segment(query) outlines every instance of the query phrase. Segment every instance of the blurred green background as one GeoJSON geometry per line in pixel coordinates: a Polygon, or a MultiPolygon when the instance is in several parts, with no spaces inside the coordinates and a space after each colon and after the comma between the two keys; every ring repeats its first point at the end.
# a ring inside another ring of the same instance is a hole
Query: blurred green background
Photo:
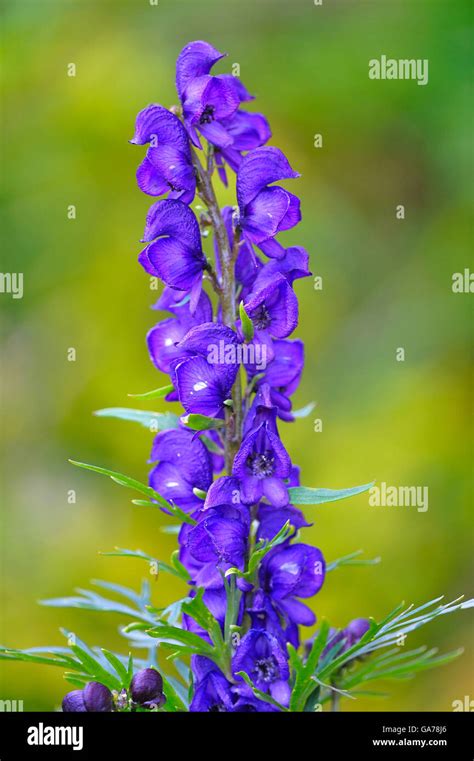
{"type": "MultiPolygon", "coordinates": [[[[367,568],[344,568],[330,573],[313,607],[338,627],[356,616],[382,617],[401,600],[420,603],[442,594],[451,599],[470,590],[471,516],[469,370],[471,332],[469,295],[451,292],[451,275],[469,266],[472,142],[470,3],[441,1],[328,2],[317,8],[311,0],[214,2],[104,0],[4,2],[3,271],[24,272],[24,299],[1,295],[4,318],[2,581],[0,643],[15,647],[64,643],[58,628],[63,624],[91,644],[120,648],[119,616],[39,607],[37,599],[67,594],[97,577],[137,587],[146,569],[139,561],[98,556],[115,545],[142,549],[167,560],[176,538],[159,532],[167,518],[130,504],[128,493],[107,480],[72,468],[67,457],[104,465],[145,480],[152,435],[132,423],[93,418],[93,409],[130,405],[127,393],[148,390],[164,383],[148,359],[144,337],[158,316],[148,308],[156,296],[136,261],[149,199],[137,190],[134,174],[144,150],[128,144],[137,111],[150,102],[175,103],[174,60],[186,41],[203,38],[230,54],[217,68],[222,73],[238,61],[242,79],[258,100],[250,107],[266,113],[274,130],[271,144],[280,146],[303,178],[291,188],[302,197],[303,223],[284,239],[308,247],[313,273],[323,277],[323,291],[315,291],[311,278],[296,284],[302,310],[297,334],[306,341],[307,365],[294,406],[317,400],[314,416],[280,429],[306,485],[340,488],[376,479],[394,485],[428,485],[430,502],[426,514],[411,508],[370,508],[366,496],[306,511],[315,521],[304,537],[322,548],[328,561],[361,548],[368,558],[382,555],[382,564],[367,568]],[[429,84],[423,88],[412,81],[370,81],[367,61],[383,54],[397,58],[429,58],[429,84]],[[406,205],[406,220],[395,219],[396,204],[406,205]],[[313,432],[313,417],[322,418],[323,432],[313,432]],[[314,134],[323,134],[323,148],[313,148],[314,134]],[[396,362],[396,348],[405,348],[406,362],[396,362]],[[76,63],[77,77],[67,77],[67,64],[76,63]],[[77,206],[77,219],[67,219],[68,205],[77,206]],[[76,348],[77,361],[67,362],[67,348],[76,348]],[[66,501],[69,489],[77,490],[77,504],[66,501]]],[[[464,644],[467,653],[453,664],[403,684],[389,683],[390,699],[346,701],[345,710],[451,710],[452,701],[472,693],[472,640],[468,612],[439,620],[408,640],[410,645],[427,642],[447,651],[464,644]]],[[[0,698],[23,699],[26,710],[53,710],[68,689],[58,668],[0,663],[0,698]]],[[[164,575],[153,585],[155,605],[166,604],[185,592],[178,581],[164,575]]]]}

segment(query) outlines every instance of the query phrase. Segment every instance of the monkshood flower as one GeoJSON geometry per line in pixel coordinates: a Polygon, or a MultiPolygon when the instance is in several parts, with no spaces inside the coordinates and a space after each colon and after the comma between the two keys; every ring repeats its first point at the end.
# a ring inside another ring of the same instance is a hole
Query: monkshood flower
{"type": "Polygon", "coordinates": [[[274,239],[278,233],[293,227],[301,220],[299,199],[281,187],[272,185],[274,181],[299,177],[298,173],[293,170],[285,156],[279,149],[271,147],[262,147],[248,153],[241,162],[237,175],[237,197],[240,214],[239,225],[245,238],[252,244],[257,245],[268,257],[281,258],[285,255],[285,248],[274,239]]]}
{"type": "MultiPolygon", "coordinates": [[[[170,312],[175,316],[161,321],[147,333],[147,344],[150,357],[154,365],[163,373],[170,374],[173,361],[190,355],[186,350],[178,346],[190,329],[204,323],[212,321],[212,306],[208,295],[202,291],[194,312],[191,313],[189,300],[184,292],[166,288],[156,305],[156,309],[165,310],[170,312]]],[[[176,392],[174,398],[169,400],[179,400],[176,392]]]]}
{"type": "Polygon", "coordinates": [[[193,665],[193,672],[197,680],[193,698],[189,707],[190,712],[234,712],[235,697],[232,691],[232,686],[221,672],[215,667],[213,663],[203,658],[198,659],[202,661],[207,661],[208,665],[207,670],[199,672],[194,661],[193,665]]]}
{"type": "Polygon", "coordinates": [[[192,161],[188,135],[179,118],[161,105],[153,104],[148,106],[138,114],[134,136],[130,142],[139,145],[150,144],[146,156],[137,170],[137,184],[143,192],[153,196],[168,194],[168,198],[177,199],[188,204],[194,200],[196,185],[196,179],[192,161]]]}
{"type": "Polygon", "coordinates": [[[212,481],[212,464],[209,452],[203,443],[190,431],[179,429],[174,429],[161,432],[155,437],[149,462],[159,462],[150,473],[149,480],[150,486],[167,500],[173,503],[186,512],[192,512],[202,507],[202,500],[195,496],[193,489],[195,488],[207,491],[212,481]]]}
{"type": "Polygon", "coordinates": [[[232,138],[232,144],[227,147],[215,148],[215,161],[219,176],[224,185],[228,185],[225,163],[234,171],[237,172],[242,160],[242,152],[252,150],[265,144],[271,138],[271,130],[267,120],[262,114],[246,112],[240,109],[232,115],[234,116],[222,120],[221,124],[232,138]]]}
{"type": "Polygon", "coordinates": [[[252,629],[264,630],[279,640],[284,650],[288,642],[297,648],[299,644],[298,626],[292,622],[288,622],[275,605],[269,595],[265,594],[262,589],[257,589],[249,598],[247,603],[246,610],[250,617],[252,629]]]}
{"type": "Polygon", "coordinates": [[[230,397],[231,391],[238,369],[238,364],[234,362],[228,363],[219,361],[219,347],[235,346],[240,342],[236,333],[226,326],[215,323],[205,323],[191,329],[178,344],[178,349],[192,355],[173,364],[176,386],[180,402],[188,413],[200,414],[210,417],[223,416],[224,402],[230,397]]]}
{"type": "MultiPolygon", "coordinates": [[[[211,143],[220,148],[226,148],[233,144],[234,136],[230,130],[234,128],[239,136],[239,125],[232,125],[232,118],[242,102],[254,99],[237,78],[227,74],[214,76],[209,73],[216,62],[226,56],[204,41],[194,41],[185,46],[178,57],[176,67],[176,87],[182,104],[184,123],[194,145],[201,149],[201,144],[197,130],[211,143]]],[[[240,131],[246,131],[241,126],[240,131]]]]}
{"type": "Polygon", "coordinates": [[[163,280],[170,287],[190,293],[190,311],[195,312],[201,293],[203,271],[208,264],[202,251],[199,224],[192,210],[181,201],[166,199],[157,202],[150,207],[147,216],[143,242],[149,243],[139,256],[139,262],[148,273],[163,280]]]}
{"type": "Polygon", "coordinates": [[[235,457],[233,467],[233,475],[239,478],[241,487],[241,499],[246,504],[254,504],[264,497],[276,508],[283,507],[288,504],[288,492],[284,479],[289,478],[291,467],[291,460],[278,435],[275,422],[275,409],[269,409],[261,407],[256,415],[254,427],[245,435],[241,445],[235,457]]]}
{"type": "Polygon", "coordinates": [[[321,588],[325,577],[325,562],[320,549],[304,544],[294,544],[283,548],[276,548],[269,553],[262,564],[260,571],[260,585],[263,591],[270,596],[280,612],[290,621],[296,624],[310,626],[315,623],[316,618],[313,612],[297,598],[306,598],[314,596],[321,588]]]}
{"type": "Polygon", "coordinates": [[[154,709],[161,708],[167,700],[163,692],[163,680],[161,675],[155,668],[147,668],[139,671],[133,676],[130,687],[130,694],[134,703],[139,705],[143,708],[150,709],[154,709]]]}
{"type": "Polygon", "coordinates": [[[307,522],[302,512],[291,504],[278,508],[266,503],[261,502],[258,507],[257,517],[258,521],[257,538],[269,541],[275,536],[288,521],[294,527],[295,531],[305,527],[309,527],[313,524],[307,522]]]}
{"type": "MultiPolygon", "coordinates": [[[[291,396],[298,387],[304,365],[304,344],[301,340],[273,340],[273,357],[265,370],[256,381],[257,388],[264,384],[268,384],[272,403],[276,407],[278,416],[282,419],[288,421],[293,421],[291,396]]],[[[255,368],[246,367],[250,377],[255,373],[255,368]]]]}
{"type": "Polygon", "coordinates": [[[275,338],[284,338],[290,335],[298,324],[298,302],[295,294],[284,275],[278,273],[270,280],[261,285],[257,283],[255,288],[245,301],[245,310],[252,321],[258,334],[264,332],[275,338]]]}
{"type": "Polygon", "coordinates": [[[62,702],[62,708],[63,712],[111,712],[113,709],[113,697],[111,692],[108,687],[98,682],[90,682],[81,690],[75,690],[66,694],[62,702]]]}
{"type": "MultiPolygon", "coordinates": [[[[248,508],[240,503],[240,493],[237,479],[230,477],[221,477],[210,486],[203,508],[195,517],[199,522],[194,526],[183,526],[180,533],[180,560],[190,573],[193,583],[206,589],[224,589],[223,574],[228,568],[233,567],[243,570],[247,551],[250,520],[248,508]]],[[[216,606],[221,602],[223,606],[222,612],[225,616],[225,596],[213,601],[216,606]]],[[[249,586],[239,578],[238,583],[245,591],[249,586]]],[[[216,618],[220,619],[220,610],[216,618]]]]}
{"type": "MultiPolygon", "coordinates": [[[[240,642],[232,661],[232,668],[235,679],[240,679],[238,672],[245,671],[258,689],[270,695],[282,705],[288,705],[290,696],[288,656],[280,641],[267,631],[258,629],[250,629],[240,642]]],[[[248,687],[239,688],[244,696],[248,691],[248,687]]]]}

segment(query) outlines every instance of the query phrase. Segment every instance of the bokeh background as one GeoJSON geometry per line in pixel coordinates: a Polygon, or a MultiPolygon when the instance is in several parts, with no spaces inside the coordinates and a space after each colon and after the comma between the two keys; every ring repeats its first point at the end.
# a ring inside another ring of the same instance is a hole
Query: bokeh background
{"type": "MultiPolygon", "coordinates": [[[[37,599],[67,594],[99,577],[137,587],[147,568],[139,561],[98,556],[116,545],[142,549],[166,560],[175,546],[175,537],[161,533],[166,517],[129,504],[132,495],[106,479],[70,467],[68,457],[99,464],[145,479],[152,436],[136,424],[95,418],[92,411],[105,406],[131,406],[126,394],[156,387],[164,381],[148,360],[144,337],[158,316],[148,308],[156,297],[136,260],[146,211],[152,201],[138,192],[133,175],[144,150],[128,144],[137,111],[150,102],[175,103],[174,62],[181,47],[192,39],[205,38],[230,55],[217,69],[223,73],[238,61],[242,79],[258,100],[250,107],[264,112],[272,123],[273,139],[303,176],[298,186],[305,221],[285,239],[308,247],[314,274],[323,277],[323,291],[315,291],[311,279],[297,283],[302,313],[297,334],[307,342],[307,366],[294,406],[318,402],[313,415],[283,429],[283,438],[307,485],[341,488],[375,479],[394,485],[428,485],[430,503],[426,514],[411,508],[370,508],[366,496],[306,511],[315,520],[305,537],[322,548],[328,561],[361,548],[367,558],[382,556],[380,566],[334,570],[313,605],[318,614],[343,627],[353,616],[383,616],[401,600],[421,603],[442,593],[451,599],[470,591],[471,515],[469,369],[472,296],[451,292],[452,275],[471,265],[468,207],[472,181],[471,33],[470,2],[422,1],[326,2],[319,8],[310,0],[216,2],[125,0],[26,0],[4,3],[3,271],[24,272],[24,299],[2,295],[4,350],[3,403],[1,644],[21,647],[64,643],[58,628],[65,625],[91,644],[120,648],[119,616],[39,607],[37,599]],[[429,58],[429,84],[423,88],[412,81],[370,81],[367,61],[382,54],[398,58],[429,58]],[[395,219],[396,204],[406,205],[405,221],[395,219]],[[406,362],[395,361],[397,347],[405,348],[406,362]],[[323,432],[313,432],[314,417],[323,419],[323,432]],[[76,63],[77,77],[67,77],[67,64],[76,63]],[[68,205],[77,206],[77,219],[67,219],[68,205]],[[315,133],[323,134],[323,148],[313,147],[315,133]],[[77,490],[77,504],[66,501],[69,489],[77,490]],[[76,362],[66,361],[69,347],[77,349],[76,362]]],[[[472,630],[467,612],[445,617],[408,639],[409,645],[427,642],[448,651],[464,644],[466,655],[447,667],[420,675],[415,681],[377,685],[391,692],[391,698],[345,701],[345,710],[451,710],[452,701],[472,694],[472,630]]],[[[26,710],[54,710],[67,688],[59,669],[2,663],[0,698],[23,699],[26,710]]],[[[153,585],[155,605],[165,604],[184,594],[180,582],[164,575],[153,585]]],[[[162,411],[162,403],[137,404],[162,411]]]]}

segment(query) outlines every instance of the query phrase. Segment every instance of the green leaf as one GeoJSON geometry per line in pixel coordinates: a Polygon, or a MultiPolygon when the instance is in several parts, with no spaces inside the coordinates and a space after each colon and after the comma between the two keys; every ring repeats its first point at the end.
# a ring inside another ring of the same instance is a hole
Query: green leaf
{"type": "Polygon", "coordinates": [[[152,399],[161,398],[172,392],[174,390],[174,386],[171,384],[150,391],[138,394],[128,394],[129,397],[144,399],[152,399]]]}
{"type": "Polygon", "coordinates": [[[182,417],[181,420],[189,429],[198,431],[222,428],[225,424],[224,420],[218,418],[214,418],[199,414],[189,414],[182,417]]]}
{"type": "Polygon", "coordinates": [[[291,411],[292,417],[299,419],[308,417],[316,406],[315,402],[311,402],[303,407],[297,410],[291,411]]]}
{"type": "Polygon", "coordinates": [[[244,681],[252,690],[255,696],[259,699],[263,701],[272,705],[277,708],[282,712],[288,712],[288,708],[287,708],[274,699],[268,694],[258,689],[246,673],[246,672],[241,671],[237,672],[237,676],[240,676],[244,681]]]}
{"type": "Polygon", "coordinates": [[[163,682],[163,691],[166,697],[166,702],[163,707],[164,712],[184,712],[188,711],[188,707],[186,703],[178,693],[178,692],[172,681],[171,677],[167,677],[162,674],[163,682]]]}
{"type": "Polygon", "coordinates": [[[180,563],[180,567],[174,565],[170,565],[162,561],[158,560],[152,556],[138,549],[136,550],[131,550],[117,547],[112,551],[98,553],[103,556],[110,557],[130,557],[145,560],[150,564],[153,563],[157,564],[158,570],[166,572],[186,581],[190,580],[189,574],[184,567],[180,563]]]}
{"type": "Polygon", "coordinates": [[[239,316],[240,316],[242,332],[244,336],[246,342],[252,341],[254,336],[254,326],[252,321],[248,315],[245,309],[243,301],[240,301],[239,308],[239,316]]]}
{"type": "Polygon", "coordinates": [[[292,487],[288,488],[290,504],[299,505],[305,504],[312,505],[322,504],[347,498],[364,492],[371,488],[375,482],[371,482],[360,486],[339,490],[335,490],[323,488],[292,487]]]}
{"type": "Polygon", "coordinates": [[[94,412],[95,416],[105,417],[137,422],[151,431],[160,431],[177,428],[179,424],[179,417],[173,413],[169,412],[162,413],[119,407],[101,409],[94,412]]]}
{"type": "Polygon", "coordinates": [[[203,435],[204,436],[200,436],[200,440],[206,447],[211,453],[216,454],[223,456],[224,454],[224,448],[220,447],[211,439],[207,436],[203,435]]]}
{"type": "Polygon", "coordinates": [[[109,662],[115,670],[121,682],[121,687],[128,689],[129,685],[128,673],[127,669],[118,657],[112,652],[104,648],[101,648],[102,652],[104,656],[109,662]]]}
{"type": "Polygon", "coordinates": [[[294,684],[290,701],[290,710],[300,712],[304,710],[307,702],[315,688],[311,680],[313,674],[316,669],[320,656],[326,645],[328,638],[330,629],[329,624],[326,620],[323,620],[305,662],[301,660],[294,647],[290,644],[287,645],[290,658],[290,665],[295,674],[294,684]]]}
{"type": "Polygon", "coordinates": [[[292,534],[292,528],[289,519],[269,542],[263,540],[257,544],[249,559],[247,570],[243,577],[250,579],[267,553],[272,549],[285,541],[292,534]]]}
{"type": "Polygon", "coordinates": [[[180,643],[191,648],[197,654],[202,654],[213,659],[214,649],[210,644],[194,633],[177,627],[165,625],[161,625],[156,627],[146,629],[146,633],[151,637],[164,641],[170,641],[180,643]]]}
{"type": "Polygon", "coordinates": [[[363,550],[359,550],[328,563],[326,567],[326,571],[330,571],[345,566],[370,566],[375,565],[381,562],[381,558],[377,557],[373,559],[357,559],[363,552],[363,550]]]}
{"type": "Polygon", "coordinates": [[[110,689],[121,690],[121,682],[101,665],[95,658],[78,645],[71,645],[71,651],[76,655],[78,659],[83,665],[85,671],[95,680],[99,681],[110,689]]]}
{"type": "Polygon", "coordinates": [[[76,461],[69,459],[70,463],[78,467],[105,475],[109,477],[115,482],[122,486],[131,488],[147,496],[152,500],[156,500],[162,507],[172,512],[173,508],[160,494],[150,487],[133,478],[105,468],[76,461]]]}

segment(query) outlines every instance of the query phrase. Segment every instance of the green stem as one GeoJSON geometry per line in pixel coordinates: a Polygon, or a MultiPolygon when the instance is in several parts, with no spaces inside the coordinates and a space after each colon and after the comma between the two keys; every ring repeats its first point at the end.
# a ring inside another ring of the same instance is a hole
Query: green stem
{"type": "MultiPolygon", "coordinates": [[[[236,290],[234,271],[234,264],[238,249],[238,239],[237,234],[233,249],[229,242],[226,228],[215,193],[211,178],[213,164],[209,153],[208,162],[208,172],[204,169],[195,150],[192,148],[192,159],[197,179],[198,191],[201,198],[206,205],[210,217],[218,252],[221,274],[221,285],[219,294],[224,325],[233,328],[237,317],[236,290]]],[[[242,393],[240,367],[232,391],[233,409],[226,408],[225,413],[226,424],[225,439],[225,460],[227,473],[231,474],[234,457],[241,443],[242,431],[242,393]]]]}

